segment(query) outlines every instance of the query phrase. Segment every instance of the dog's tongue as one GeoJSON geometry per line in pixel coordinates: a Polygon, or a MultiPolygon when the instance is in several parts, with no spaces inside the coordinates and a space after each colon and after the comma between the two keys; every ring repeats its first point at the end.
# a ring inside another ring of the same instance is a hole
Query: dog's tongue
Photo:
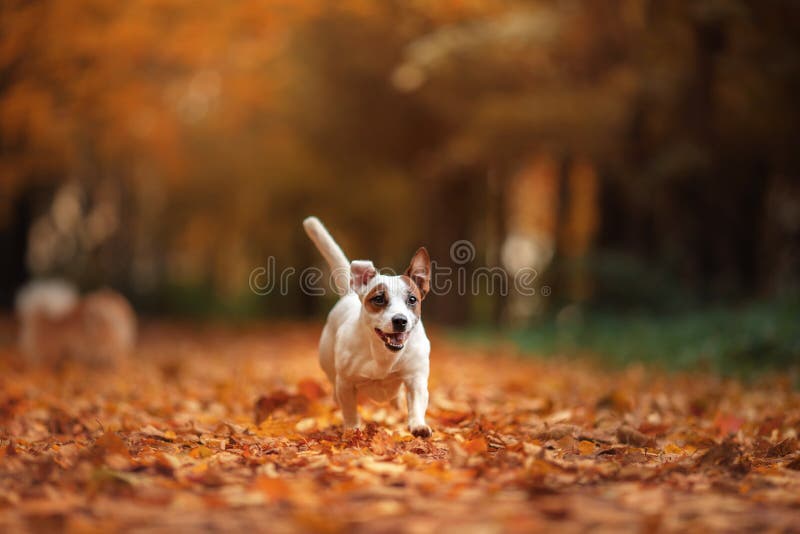
{"type": "Polygon", "coordinates": [[[387,337],[395,344],[400,344],[404,343],[408,336],[408,332],[401,332],[397,333],[386,333],[387,337]]]}

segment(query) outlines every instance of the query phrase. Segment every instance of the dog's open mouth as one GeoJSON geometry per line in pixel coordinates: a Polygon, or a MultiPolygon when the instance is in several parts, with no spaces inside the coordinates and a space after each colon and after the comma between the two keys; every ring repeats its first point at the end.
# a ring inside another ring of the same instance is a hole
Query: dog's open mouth
{"type": "Polygon", "coordinates": [[[396,351],[403,349],[405,341],[408,337],[408,332],[386,333],[375,327],[375,332],[389,350],[396,351]]]}

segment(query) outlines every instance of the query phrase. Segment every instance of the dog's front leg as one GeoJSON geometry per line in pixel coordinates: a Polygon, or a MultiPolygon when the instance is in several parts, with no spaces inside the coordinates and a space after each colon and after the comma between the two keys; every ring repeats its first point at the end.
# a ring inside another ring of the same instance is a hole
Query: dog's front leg
{"type": "Polygon", "coordinates": [[[415,436],[420,437],[430,437],[432,433],[431,428],[425,423],[425,418],[428,402],[427,378],[415,377],[406,381],[405,384],[407,395],[408,417],[408,424],[410,432],[415,436]]]}
{"type": "Polygon", "coordinates": [[[354,385],[339,378],[336,382],[336,394],[337,400],[342,410],[344,428],[347,430],[357,428],[359,421],[357,406],[357,398],[356,389],[354,385]]]}

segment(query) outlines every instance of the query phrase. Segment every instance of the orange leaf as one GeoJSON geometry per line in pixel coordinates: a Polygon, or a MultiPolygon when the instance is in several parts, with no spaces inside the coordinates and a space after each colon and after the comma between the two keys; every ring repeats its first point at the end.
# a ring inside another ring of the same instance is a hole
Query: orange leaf
{"type": "Polygon", "coordinates": [[[664,452],[668,454],[679,454],[681,455],[686,454],[686,451],[682,448],[673,443],[669,443],[671,444],[667,444],[664,448],[664,452]]]}
{"type": "Polygon", "coordinates": [[[448,410],[441,410],[435,417],[442,425],[449,426],[457,425],[459,423],[470,418],[472,414],[468,412],[460,412],[448,410]]]}
{"type": "Polygon", "coordinates": [[[202,458],[207,458],[213,455],[215,453],[211,449],[205,446],[200,446],[195,448],[190,451],[190,456],[197,459],[202,458]]]}
{"type": "Polygon", "coordinates": [[[95,448],[105,454],[118,454],[130,459],[129,450],[121,438],[115,432],[106,432],[95,441],[95,448]]]}
{"type": "Polygon", "coordinates": [[[724,436],[737,433],[745,421],[744,419],[730,414],[726,414],[718,413],[714,421],[714,425],[717,430],[719,435],[724,436]]]}
{"type": "Polygon", "coordinates": [[[285,498],[288,496],[290,489],[284,480],[277,478],[273,478],[265,476],[259,476],[255,481],[253,485],[256,490],[260,491],[272,500],[285,498]]]}
{"type": "Polygon", "coordinates": [[[594,453],[596,448],[595,443],[585,440],[579,441],[578,448],[580,455],[589,455],[594,453]]]}
{"type": "Polygon", "coordinates": [[[322,387],[316,380],[310,378],[306,378],[298,381],[297,387],[300,394],[313,401],[321,398],[326,395],[325,391],[322,387]]]}
{"type": "Polygon", "coordinates": [[[465,442],[462,446],[465,451],[470,454],[475,454],[484,453],[488,451],[488,443],[482,435],[476,438],[465,442]]]}

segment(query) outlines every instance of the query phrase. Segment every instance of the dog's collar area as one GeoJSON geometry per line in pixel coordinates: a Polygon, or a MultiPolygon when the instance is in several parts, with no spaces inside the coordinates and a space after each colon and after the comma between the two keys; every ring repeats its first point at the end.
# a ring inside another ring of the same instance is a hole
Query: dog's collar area
{"type": "Polygon", "coordinates": [[[408,337],[408,332],[384,332],[376,327],[374,331],[383,342],[387,349],[394,352],[401,351],[404,347],[405,342],[408,337]]]}

